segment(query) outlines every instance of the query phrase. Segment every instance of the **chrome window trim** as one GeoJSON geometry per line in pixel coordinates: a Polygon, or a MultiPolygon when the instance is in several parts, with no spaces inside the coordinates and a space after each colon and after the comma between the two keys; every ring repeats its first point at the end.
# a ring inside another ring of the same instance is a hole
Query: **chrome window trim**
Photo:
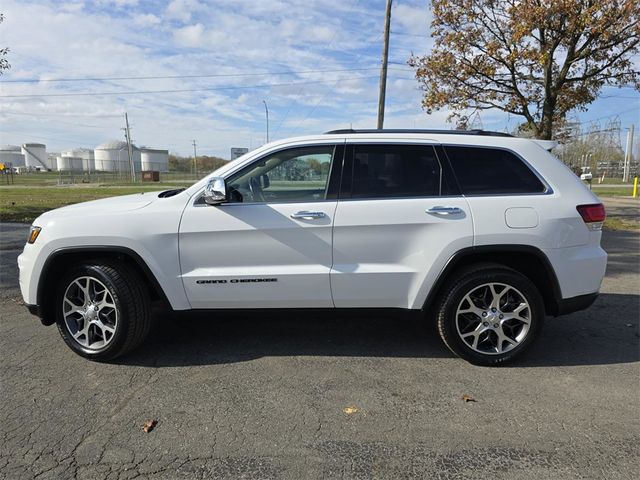
{"type": "Polygon", "coordinates": [[[209,205],[203,202],[195,203],[201,199],[203,194],[201,193],[198,197],[193,203],[193,207],[197,208],[206,207],[219,207],[242,206],[269,205],[278,205],[297,204],[295,203],[304,204],[327,203],[333,202],[337,202],[339,199],[325,199],[312,201],[302,202],[299,201],[283,202],[224,202],[217,205],[209,205]]]}
{"type": "MultiPolygon", "coordinates": [[[[440,146],[444,148],[449,147],[458,147],[481,148],[506,151],[522,161],[543,185],[545,190],[541,192],[519,193],[503,193],[446,195],[432,196],[350,198],[324,199],[308,202],[250,202],[222,203],[217,206],[234,205],[277,205],[282,204],[357,201],[402,200],[416,199],[457,198],[520,197],[553,195],[555,192],[542,175],[538,172],[536,168],[516,151],[506,147],[481,145],[477,144],[441,143],[433,143],[432,139],[422,141],[415,139],[409,139],[401,141],[395,140],[384,142],[380,139],[376,144],[427,146],[440,146]]],[[[294,148],[332,145],[336,147],[344,142],[334,142],[289,145],[269,152],[262,156],[258,157],[243,167],[229,173],[230,176],[250,166],[255,162],[277,152],[294,148]]],[[[368,139],[348,139],[344,141],[345,145],[369,144],[368,139]]],[[[210,207],[205,203],[200,201],[204,192],[199,192],[195,197],[193,207],[210,207]]],[[[441,177],[443,168],[441,160],[435,151],[436,157],[441,166],[441,177]]],[[[335,163],[332,157],[331,169],[335,163]]]]}

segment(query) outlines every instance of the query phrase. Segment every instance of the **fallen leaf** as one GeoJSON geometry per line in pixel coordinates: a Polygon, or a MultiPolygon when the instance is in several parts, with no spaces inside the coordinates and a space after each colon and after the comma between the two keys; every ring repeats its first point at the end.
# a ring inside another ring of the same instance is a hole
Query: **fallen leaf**
{"type": "Polygon", "coordinates": [[[350,415],[358,412],[358,408],[354,406],[349,406],[345,408],[344,407],[343,411],[345,414],[350,415]]]}
{"type": "Polygon", "coordinates": [[[466,394],[462,396],[462,400],[465,402],[476,402],[476,400],[472,397],[466,394]]]}
{"type": "Polygon", "coordinates": [[[146,420],[143,426],[143,431],[146,433],[148,433],[152,431],[157,424],[157,421],[152,419],[152,420],[146,420]]]}

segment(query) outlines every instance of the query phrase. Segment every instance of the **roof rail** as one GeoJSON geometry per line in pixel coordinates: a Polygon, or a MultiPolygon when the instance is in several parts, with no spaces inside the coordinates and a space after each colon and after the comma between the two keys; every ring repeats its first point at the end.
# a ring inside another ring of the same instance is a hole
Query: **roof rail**
{"type": "Polygon", "coordinates": [[[433,129],[339,129],[325,132],[325,134],[381,134],[385,133],[398,134],[402,134],[406,133],[413,134],[440,134],[463,135],[494,136],[501,137],[513,137],[513,135],[503,132],[487,131],[478,129],[470,130],[455,130],[433,129]]]}

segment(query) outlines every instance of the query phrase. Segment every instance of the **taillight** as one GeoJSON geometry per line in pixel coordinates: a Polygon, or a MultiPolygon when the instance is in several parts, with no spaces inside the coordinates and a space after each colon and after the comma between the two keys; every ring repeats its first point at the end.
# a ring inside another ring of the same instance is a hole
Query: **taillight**
{"type": "Polygon", "coordinates": [[[588,204],[586,205],[580,205],[576,207],[577,210],[586,224],[589,229],[594,231],[601,230],[606,216],[605,208],[603,204],[588,204]]]}

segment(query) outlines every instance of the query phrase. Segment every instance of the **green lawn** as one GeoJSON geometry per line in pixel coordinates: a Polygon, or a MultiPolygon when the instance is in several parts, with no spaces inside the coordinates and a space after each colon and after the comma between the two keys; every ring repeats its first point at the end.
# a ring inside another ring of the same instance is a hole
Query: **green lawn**
{"type": "Polygon", "coordinates": [[[631,197],[633,192],[633,186],[628,186],[630,187],[610,188],[605,187],[599,188],[593,188],[592,190],[596,195],[600,197],[621,196],[631,197]]]}
{"type": "Polygon", "coordinates": [[[44,187],[32,186],[28,187],[18,186],[0,186],[0,221],[7,222],[21,222],[30,223],[43,212],[71,204],[108,197],[151,191],[165,190],[173,187],[155,184],[118,187],[108,186],[52,186],[44,187]]]}
{"type": "Polygon", "coordinates": [[[629,220],[624,218],[618,217],[607,217],[604,224],[604,230],[615,230],[632,231],[636,232],[640,231],[640,225],[637,221],[629,220]]]}

